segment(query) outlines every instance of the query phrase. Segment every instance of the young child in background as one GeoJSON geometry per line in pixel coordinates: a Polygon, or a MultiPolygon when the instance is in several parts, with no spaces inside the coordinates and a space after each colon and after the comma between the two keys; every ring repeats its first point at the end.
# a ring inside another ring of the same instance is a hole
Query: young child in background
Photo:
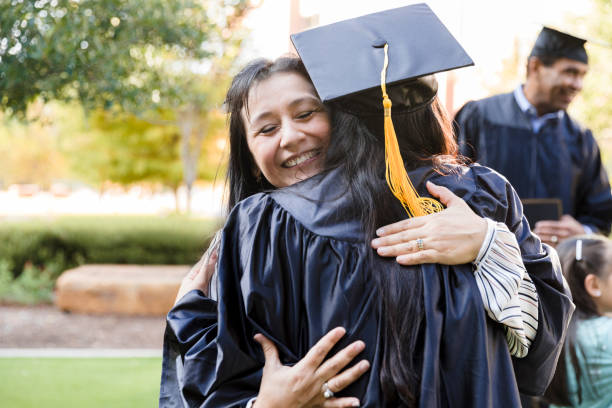
{"type": "Polygon", "coordinates": [[[562,242],[557,249],[560,257],[564,275],[570,288],[576,308],[568,332],[564,349],[560,357],[555,375],[546,395],[552,407],[561,406],[600,408],[612,408],[612,248],[612,240],[599,236],[589,235],[576,237],[562,242]]]}

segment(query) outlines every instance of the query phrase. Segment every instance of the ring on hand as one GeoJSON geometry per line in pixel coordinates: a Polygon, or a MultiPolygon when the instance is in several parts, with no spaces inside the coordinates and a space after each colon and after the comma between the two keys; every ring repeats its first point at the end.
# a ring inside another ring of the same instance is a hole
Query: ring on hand
{"type": "Polygon", "coordinates": [[[558,236],[554,235],[552,235],[551,238],[551,242],[555,244],[558,242],[558,236]]]}
{"type": "Polygon", "coordinates": [[[418,250],[423,250],[424,248],[424,243],[422,239],[421,238],[417,238],[419,239],[416,239],[416,243],[418,248],[418,250]]]}
{"type": "Polygon", "coordinates": [[[329,399],[333,397],[334,397],[334,392],[331,391],[329,387],[327,382],[324,382],[323,385],[323,395],[325,399],[329,399]]]}

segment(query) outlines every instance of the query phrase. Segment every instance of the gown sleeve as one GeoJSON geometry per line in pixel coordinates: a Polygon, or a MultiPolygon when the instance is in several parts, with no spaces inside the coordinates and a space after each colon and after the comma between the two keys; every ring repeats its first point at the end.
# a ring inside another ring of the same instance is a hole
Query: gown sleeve
{"type": "MultiPolygon", "coordinates": [[[[344,326],[350,332],[335,345],[336,352],[358,337],[369,345],[368,359],[373,358],[378,342],[376,302],[371,283],[366,273],[364,253],[371,251],[362,240],[356,241],[346,238],[333,238],[312,232],[267,194],[256,194],[239,203],[231,212],[222,233],[218,262],[218,295],[216,323],[211,320],[189,321],[197,317],[197,307],[206,303],[199,291],[190,292],[171,312],[168,319],[177,338],[178,346],[184,362],[183,395],[190,407],[246,407],[259,391],[265,358],[260,345],[252,337],[259,332],[275,343],[282,364],[291,366],[298,362],[323,334],[335,327],[344,326]]],[[[379,378],[366,374],[342,392],[357,396],[371,395],[377,399],[379,378]]],[[[377,363],[372,361],[372,372],[378,372],[377,363]]]]}
{"type": "Polygon", "coordinates": [[[217,313],[217,303],[198,290],[193,290],[182,297],[168,314],[166,330],[164,336],[162,371],[159,404],[159,408],[191,407],[199,405],[199,397],[206,388],[206,384],[203,380],[200,370],[189,369],[200,364],[213,370],[216,357],[217,313]]]}
{"type": "Polygon", "coordinates": [[[606,170],[603,166],[600,151],[596,142],[590,130],[584,130],[581,134],[583,142],[581,146],[580,157],[581,168],[580,179],[577,184],[578,188],[576,199],[576,217],[579,222],[593,228],[598,232],[607,236],[610,234],[612,222],[612,194],[609,181],[606,170]]]}
{"type": "Polygon", "coordinates": [[[294,230],[283,236],[283,221],[274,218],[278,213],[268,199],[261,195],[255,195],[237,205],[229,216],[221,237],[218,266],[218,303],[206,298],[198,291],[191,292],[168,314],[168,323],[176,335],[179,349],[184,361],[182,390],[188,406],[209,407],[246,407],[258,393],[265,359],[260,346],[252,337],[257,333],[261,333],[276,343],[282,363],[292,365],[299,360],[293,351],[297,347],[294,343],[296,336],[291,334],[299,332],[299,322],[287,317],[295,314],[290,304],[299,307],[299,302],[292,302],[297,290],[292,276],[300,276],[294,270],[301,258],[291,246],[296,244],[294,230]],[[216,306],[215,315],[204,316],[199,308],[216,306]],[[288,273],[281,275],[275,272],[280,268],[288,273]]]}
{"type": "Polygon", "coordinates": [[[559,260],[555,250],[540,241],[538,237],[531,232],[527,221],[522,212],[522,205],[518,196],[506,179],[494,171],[483,166],[473,165],[471,171],[478,187],[474,194],[464,198],[480,216],[487,217],[499,222],[503,222],[516,237],[522,256],[525,267],[536,289],[538,297],[538,331],[525,358],[513,358],[513,362],[516,380],[521,392],[530,395],[542,395],[548,386],[556,368],[556,364],[564,342],[567,327],[574,309],[569,289],[563,277],[559,260]]]}
{"type": "Polygon", "coordinates": [[[478,155],[480,119],[478,105],[476,101],[470,101],[465,104],[457,113],[454,119],[454,128],[457,139],[460,154],[475,163],[479,158],[478,155]]]}
{"type": "MultiPolygon", "coordinates": [[[[216,300],[217,274],[217,265],[215,265],[215,272],[210,281],[207,296],[199,290],[193,290],[181,298],[170,311],[166,318],[166,327],[164,335],[161,379],[159,401],[159,408],[187,407],[190,390],[195,389],[197,380],[191,378],[192,372],[185,372],[185,357],[191,347],[195,347],[204,351],[208,358],[201,360],[214,361],[216,353],[214,346],[207,345],[215,340],[217,332],[217,304],[216,300]]],[[[221,231],[217,231],[210,242],[209,247],[200,260],[193,268],[198,269],[209,262],[212,252],[218,249],[221,231]]]]}
{"type": "Polygon", "coordinates": [[[537,292],[531,278],[525,269],[516,237],[510,232],[505,224],[486,219],[488,227],[486,236],[478,255],[474,263],[475,269],[474,273],[485,310],[490,318],[504,325],[509,350],[511,355],[520,358],[526,356],[537,332],[538,322],[538,301],[537,292]]]}

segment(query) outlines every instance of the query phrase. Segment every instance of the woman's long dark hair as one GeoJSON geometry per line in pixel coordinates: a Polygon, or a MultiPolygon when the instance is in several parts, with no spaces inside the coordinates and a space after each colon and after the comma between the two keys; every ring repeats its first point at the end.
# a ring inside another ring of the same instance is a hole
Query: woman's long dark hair
{"type": "Polygon", "coordinates": [[[584,286],[585,279],[590,273],[605,280],[609,266],[607,261],[608,251],[612,250],[612,242],[605,238],[595,235],[588,235],[565,240],[558,246],[557,251],[560,257],[563,273],[571,292],[576,309],[570,322],[566,336],[564,347],[560,355],[554,377],[545,394],[546,399],[551,403],[561,405],[571,405],[567,384],[567,372],[566,355],[568,355],[575,372],[578,389],[578,402],[582,402],[581,376],[590,374],[581,372],[577,357],[579,345],[576,341],[577,327],[581,320],[601,316],[596,305],[584,286]],[[576,260],[576,244],[578,240],[582,240],[582,255],[580,260],[576,260]]]}
{"type": "MultiPolygon", "coordinates": [[[[419,346],[423,314],[423,286],[422,275],[413,271],[407,272],[393,260],[383,260],[390,268],[382,273],[372,273],[376,283],[383,328],[383,359],[380,376],[380,381],[386,405],[396,407],[411,407],[417,405],[421,366],[420,353],[416,352],[419,346]]],[[[346,192],[351,194],[355,208],[362,222],[366,243],[374,237],[377,228],[405,217],[405,213],[399,202],[392,195],[385,181],[385,163],[384,140],[382,136],[371,131],[360,118],[342,111],[332,104],[328,106],[332,123],[332,135],[326,155],[326,169],[341,168],[346,192]]],[[[286,57],[273,62],[258,60],[250,64],[234,78],[226,100],[230,116],[230,161],[227,179],[230,191],[229,204],[230,208],[239,201],[258,192],[274,188],[269,183],[257,181],[253,171],[255,165],[246,143],[242,111],[246,104],[249,89],[256,81],[267,78],[275,72],[296,72],[311,81],[300,60],[286,57]]],[[[407,165],[408,170],[425,165],[434,165],[454,160],[457,150],[452,133],[451,123],[444,109],[436,99],[430,104],[414,112],[393,116],[402,155],[407,165]]],[[[374,256],[373,251],[368,253],[373,266],[374,256]]]]}

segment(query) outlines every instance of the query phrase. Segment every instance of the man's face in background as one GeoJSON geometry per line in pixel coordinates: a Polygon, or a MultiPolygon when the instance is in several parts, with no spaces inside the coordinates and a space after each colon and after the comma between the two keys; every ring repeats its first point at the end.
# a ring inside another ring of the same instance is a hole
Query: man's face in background
{"type": "Polygon", "coordinates": [[[566,58],[559,58],[555,62],[548,66],[544,65],[541,61],[534,67],[533,75],[537,85],[537,107],[539,112],[544,113],[552,112],[560,110],[566,110],[569,105],[577,94],[582,90],[584,77],[588,70],[588,65],[584,63],[566,58]]]}

